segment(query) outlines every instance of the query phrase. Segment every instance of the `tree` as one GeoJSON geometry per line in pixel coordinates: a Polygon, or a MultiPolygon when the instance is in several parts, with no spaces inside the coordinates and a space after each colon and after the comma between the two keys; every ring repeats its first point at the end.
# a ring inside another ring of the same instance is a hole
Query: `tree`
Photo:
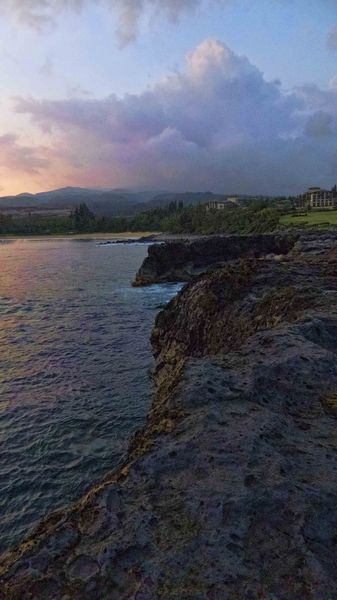
{"type": "Polygon", "coordinates": [[[95,228],[95,223],[96,221],[94,213],[89,209],[85,203],[81,203],[78,208],[77,206],[72,216],[73,226],[76,231],[81,232],[93,231],[95,228]]]}
{"type": "Polygon", "coordinates": [[[0,233],[6,233],[9,231],[12,224],[12,217],[4,214],[0,213],[0,233]]]}

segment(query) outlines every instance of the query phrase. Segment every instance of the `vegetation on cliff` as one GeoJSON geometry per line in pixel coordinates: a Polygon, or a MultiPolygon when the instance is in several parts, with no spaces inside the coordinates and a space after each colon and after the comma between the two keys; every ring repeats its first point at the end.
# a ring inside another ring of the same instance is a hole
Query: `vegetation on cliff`
{"type": "Polygon", "coordinates": [[[205,206],[189,207],[174,213],[165,218],[162,224],[163,230],[174,233],[215,234],[226,233],[239,233],[243,234],[268,232],[273,231],[279,227],[280,211],[272,205],[271,201],[251,201],[246,207],[229,206],[222,210],[207,210],[205,206]]]}

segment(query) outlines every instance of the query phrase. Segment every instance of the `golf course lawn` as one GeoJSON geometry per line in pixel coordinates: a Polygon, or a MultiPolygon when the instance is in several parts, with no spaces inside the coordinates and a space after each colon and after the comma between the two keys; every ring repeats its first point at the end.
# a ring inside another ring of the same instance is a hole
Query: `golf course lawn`
{"type": "Polygon", "coordinates": [[[300,215],[296,216],[290,215],[285,215],[281,216],[280,223],[283,225],[301,225],[305,224],[309,226],[318,225],[337,225],[337,210],[329,210],[325,211],[313,211],[305,215],[300,215]]]}

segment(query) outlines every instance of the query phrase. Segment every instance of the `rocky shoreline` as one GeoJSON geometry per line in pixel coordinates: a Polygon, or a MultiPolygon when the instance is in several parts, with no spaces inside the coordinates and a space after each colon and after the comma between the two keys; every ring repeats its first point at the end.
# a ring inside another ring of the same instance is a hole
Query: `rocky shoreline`
{"type": "Polygon", "coordinates": [[[214,268],[223,266],[229,261],[243,257],[256,258],[272,254],[277,255],[287,254],[295,244],[299,236],[295,234],[267,234],[244,236],[235,235],[229,236],[210,236],[193,240],[186,239],[181,241],[168,241],[160,245],[154,245],[149,247],[148,255],[136,275],[133,285],[137,287],[155,283],[172,282],[185,282],[190,281],[196,276],[206,271],[211,267],[214,268]]]}
{"type": "MultiPolygon", "coordinates": [[[[19,599],[204,600],[336,600],[337,573],[337,233],[282,236],[241,238],[230,256],[222,251],[201,265],[199,258],[205,256],[205,240],[190,243],[200,250],[191,270],[212,270],[194,277],[157,317],[152,336],[155,365],[156,394],[144,429],[133,437],[126,462],[74,505],[47,518],[27,541],[0,559],[0,599],[19,599]]],[[[170,245],[156,246],[156,265],[165,250],[172,257],[170,245]]],[[[165,262],[159,278],[173,277],[165,262]]],[[[184,268],[190,263],[191,248],[186,249],[184,268]]]]}

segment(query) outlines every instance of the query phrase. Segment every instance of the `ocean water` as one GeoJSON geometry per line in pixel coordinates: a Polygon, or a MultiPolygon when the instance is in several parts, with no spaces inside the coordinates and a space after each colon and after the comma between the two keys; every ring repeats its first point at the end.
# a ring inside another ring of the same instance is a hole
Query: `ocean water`
{"type": "Polygon", "coordinates": [[[152,389],[148,372],[152,365],[149,337],[156,313],[178,290],[178,286],[168,285],[132,289],[131,282],[147,251],[146,245],[101,245],[92,241],[52,240],[19,240],[0,244],[0,552],[8,549],[24,538],[44,515],[77,499],[94,483],[118,465],[125,455],[130,434],[143,425],[151,398],[152,389]]]}

